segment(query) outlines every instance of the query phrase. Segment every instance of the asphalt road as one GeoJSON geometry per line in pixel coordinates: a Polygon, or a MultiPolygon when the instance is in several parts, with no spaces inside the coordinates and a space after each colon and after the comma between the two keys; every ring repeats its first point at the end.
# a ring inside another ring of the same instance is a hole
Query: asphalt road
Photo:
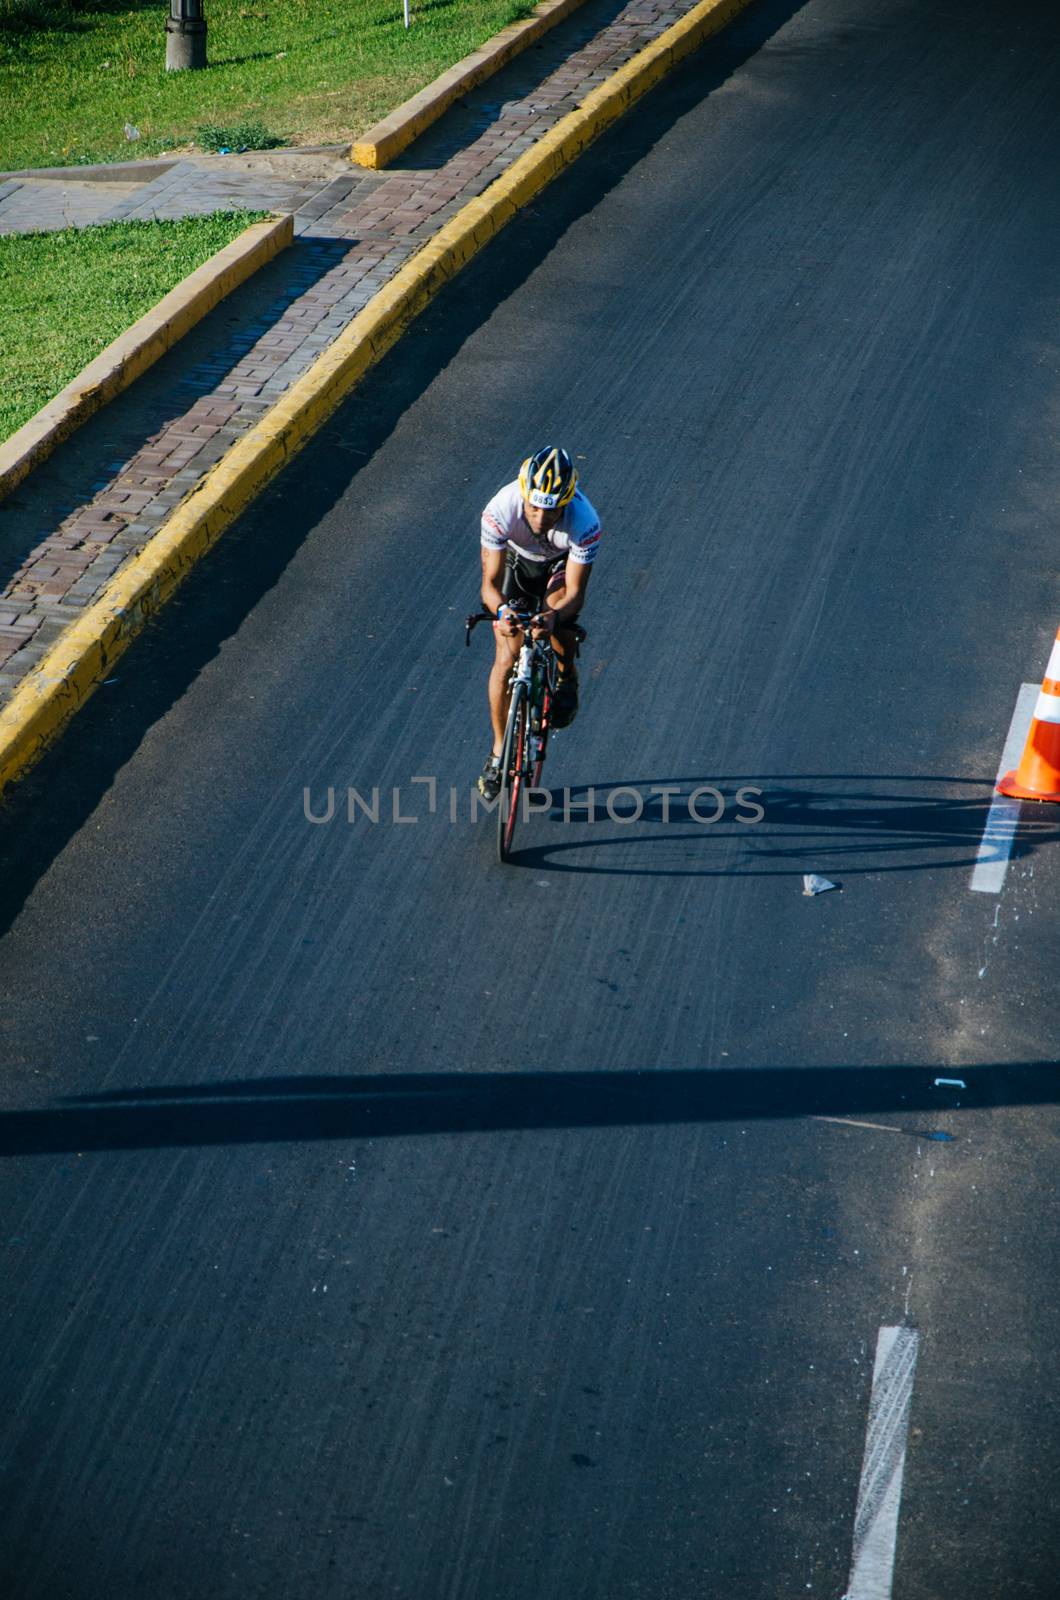
{"type": "Polygon", "coordinates": [[[971,893],[969,880],[1018,686],[1041,675],[1056,622],[1060,26],[1047,6],[812,0],[759,6],[635,112],[468,269],[187,585],[0,817],[3,1301],[0,1539],[11,1600],[384,1596],[410,1600],[675,1600],[844,1594],[851,1557],[878,1330],[901,1324],[919,1333],[893,1587],[897,1600],[1051,1600],[1058,1592],[1056,913],[1060,813],[1027,807],[1001,894],[971,893]],[[495,865],[489,824],[469,821],[469,789],[486,751],[484,638],[464,650],[460,621],[477,599],[477,511],[531,447],[554,437],[576,452],[607,531],[590,592],[582,713],[549,756],[555,810],[526,827],[514,865],[495,865]],[[613,823],[602,806],[620,784],[645,800],[639,821],[613,823]],[[703,784],[723,794],[721,821],[693,822],[686,797],[703,784]],[[380,821],[345,818],[347,787],[380,792],[380,821]],[[763,821],[737,820],[739,788],[760,788],[763,821]],[[841,885],[814,899],[800,892],[808,870],[841,885]]]}

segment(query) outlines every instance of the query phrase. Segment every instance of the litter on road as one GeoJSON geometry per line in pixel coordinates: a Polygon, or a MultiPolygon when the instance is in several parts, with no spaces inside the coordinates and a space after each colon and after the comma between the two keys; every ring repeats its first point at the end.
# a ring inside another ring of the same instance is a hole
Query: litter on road
{"type": "Polygon", "coordinates": [[[803,874],[803,895],[808,896],[813,896],[830,890],[839,888],[839,885],[824,877],[816,874],[803,874]]]}

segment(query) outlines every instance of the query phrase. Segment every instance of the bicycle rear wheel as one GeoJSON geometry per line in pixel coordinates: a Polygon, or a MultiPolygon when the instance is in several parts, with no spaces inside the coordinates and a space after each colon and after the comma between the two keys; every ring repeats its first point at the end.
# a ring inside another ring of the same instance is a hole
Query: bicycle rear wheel
{"type": "Polygon", "coordinates": [[[501,783],[498,808],[498,858],[502,863],[508,860],[512,848],[524,775],[524,751],[528,727],[528,696],[526,683],[517,683],[513,689],[501,758],[501,783]]]}

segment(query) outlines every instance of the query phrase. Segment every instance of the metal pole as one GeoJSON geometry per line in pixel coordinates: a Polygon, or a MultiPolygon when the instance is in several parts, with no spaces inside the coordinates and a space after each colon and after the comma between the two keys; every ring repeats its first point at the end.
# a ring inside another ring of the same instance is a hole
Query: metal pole
{"type": "Polygon", "coordinates": [[[404,25],[407,30],[410,26],[411,19],[410,16],[410,0],[403,0],[404,21],[404,25]]]}
{"type": "Polygon", "coordinates": [[[203,69],[207,66],[206,47],[207,24],[203,16],[202,0],[170,0],[170,10],[165,23],[166,43],[166,71],[203,69]]]}

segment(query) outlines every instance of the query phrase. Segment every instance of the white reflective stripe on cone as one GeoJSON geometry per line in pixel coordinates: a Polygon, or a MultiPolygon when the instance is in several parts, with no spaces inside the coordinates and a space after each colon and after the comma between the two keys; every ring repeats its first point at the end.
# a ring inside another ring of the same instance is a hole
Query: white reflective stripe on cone
{"type": "Polygon", "coordinates": [[[1034,716],[1037,720],[1060,725],[1060,695],[1041,692],[1035,706],[1034,716]]]}

